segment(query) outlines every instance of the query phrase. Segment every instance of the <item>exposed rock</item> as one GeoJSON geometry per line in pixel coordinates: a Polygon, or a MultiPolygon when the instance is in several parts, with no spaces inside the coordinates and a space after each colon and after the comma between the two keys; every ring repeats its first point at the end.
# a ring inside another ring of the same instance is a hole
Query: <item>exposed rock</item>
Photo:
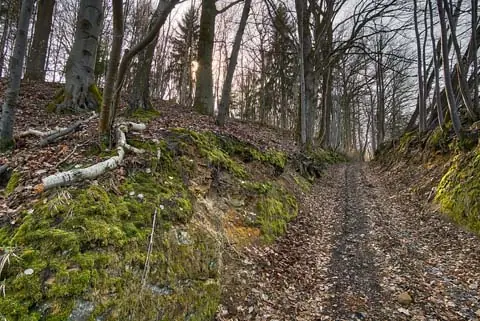
{"type": "Polygon", "coordinates": [[[73,310],[69,316],[68,321],[84,321],[88,320],[95,308],[95,304],[91,302],[82,300],[78,300],[77,302],[76,300],[75,306],[73,310]]]}

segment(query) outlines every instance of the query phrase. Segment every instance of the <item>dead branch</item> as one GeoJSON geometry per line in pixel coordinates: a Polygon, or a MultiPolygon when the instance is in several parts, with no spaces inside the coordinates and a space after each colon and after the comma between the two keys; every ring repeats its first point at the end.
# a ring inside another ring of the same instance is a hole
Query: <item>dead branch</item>
{"type": "Polygon", "coordinates": [[[115,127],[117,143],[117,155],[110,158],[104,161],[85,168],[75,169],[51,175],[42,179],[42,183],[35,187],[35,191],[39,193],[52,188],[71,185],[76,182],[88,179],[93,179],[103,174],[107,171],[117,168],[123,161],[126,149],[135,153],[142,153],[143,150],[132,147],[126,141],[126,133],[130,131],[142,131],[146,129],[145,124],[138,124],[130,122],[126,122],[120,124],[115,127]]]}

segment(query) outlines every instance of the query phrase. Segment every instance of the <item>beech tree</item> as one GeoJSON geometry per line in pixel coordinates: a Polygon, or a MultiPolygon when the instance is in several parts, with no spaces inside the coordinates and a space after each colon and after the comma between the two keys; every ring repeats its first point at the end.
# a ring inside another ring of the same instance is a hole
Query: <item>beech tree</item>
{"type": "Polygon", "coordinates": [[[68,111],[75,112],[81,112],[99,109],[101,102],[101,98],[95,83],[95,74],[94,74],[98,44],[98,39],[101,31],[103,19],[103,0],[80,0],[74,43],[65,66],[65,85],[63,95],[63,102],[56,106],[56,112],[68,111]]]}
{"type": "Polygon", "coordinates": [[[214,111],[213,86],[213,77],[212,68],[213,50],[215,31],[215,20],[217,15],[227,10],[241,1],[235,1],[229,4],[221,10],[217,10],[216,5],[217,0],[202,0],[199,37],[198,46],[198,53],[197,57],[198,61],[198,67],[196,77],[196,82],[194,106],[197,111],[203,114],[213,115],[214,111]]]}
{"type": "Polygon", "coordinates": [[[23,64],[26,52],[28,30],[29,26],[29,21],[32,13],[34,0],[23,0],[22,2],[19,20],[17,28],[14,50],[10,60],[9,71],[10,75],[9,82],[4,103],[2,107],[2,115],[0,123],[0,151],[3,151],[13,146],[13,130],[16,108],[17,108],[23,64]]]}

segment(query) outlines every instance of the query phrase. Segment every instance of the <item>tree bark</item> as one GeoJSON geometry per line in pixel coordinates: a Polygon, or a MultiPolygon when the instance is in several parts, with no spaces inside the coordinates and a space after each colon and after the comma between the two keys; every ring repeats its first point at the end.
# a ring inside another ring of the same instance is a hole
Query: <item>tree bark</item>
{"type": "MultiPolygon", "coordinates": [[[[478,111],[480,110],[479,93],[479,82],[478,77],[479,79],[478,72],[479,72],[478,65],[478,50],[472,50],[473,66],[473,75],[477,75],[473,79],[473,86],[474,90],[473,95],[474,95],[473,102],[473,106],[474,110],[478,111]]],[[[477,42],[476,32],[478,21],[477,23],[478,15],[478,0],[472,0],[471,3],[472,10],[471,25],[472,33],[471,37],[472,41],[472,48],[477,48],[478,40],[477,42]]]]}
{"type": "Polygon", "coordinates": [[[198,53],[197,57],[198,61],[198,66],[196,78],[196,85],[194,103],[194,108],[199,112],[206,115],[213,115],[214,111],[213,86],[212,64],[215,28],[215,21],[217,13],[215,4],[216,0],[202,0],[202,6],[200,22],[200,29],[198,47],[198,53]]]}
{"type": "Polygon", "coordinates": [[[40,81],[45,81],[45,65],[52,22],[53,11],[55,3],[55,0],[39,0],[38,5],[37,3],[38,9],[31,51],[27,61],[27,65],[25,74],[25,78],[29,80],[40,81]]]}
{"type": "Polygon", "coordinates": [[[299,75],[300,79],[300,129],[301,147],[304,151],[306,149],[307,141],[307,127],[306,120],[308,107],[307,105],[305,79],[304,51],[304,45],[303,41],[304,37],[304,6],[306,5],[306,1],[302,0],[295,0],[296,8],[299,39],[299,67],[300,71],[299,75]]]}
{"type": "Polygon", "coordinates": [[[149,45],[157,36],[160,29],[165,22],[168,16],[179,0],[160,0],[157,7],[158,17],[154,25],[148,33],[129,51],[126,50],[119,64],[117,75],[116,77],[111,77],[104,87],[113,86],[114,91],[109,94],[113,97],[104,97],[104,100],[109,100],[113,101],[108,105],[104,103],[104,108],[108,108],[108,118],[107,116],[107,112],[102,112],[100,123],[108,124],[105,128],[101,127],[100,133],[104,135],[109,134],[113,127],[119,102],[120,94],[126,73],[132,59],[149,45]]]}
{"type": "Polygon", "coordinates": [[[470,91],[468,87],[467,80],[467,67],[465,63],[462,59],[461,51],[459,46],[455,28],[453,24],[454,19],[452,16],[451,10],[449,7],[448,1],[444,0],[444,9],[447,15],[448,20],[450,28],[450,33],[455,53],[457,60],[457,75],[458,87],[468,113],[472,121],[476,121],[478,116],[477,111],[473,108],[473,104],[470,95],[470,91]]]}
{"type": "Polygon", "coordinates": [[[99,129],[100,135],[104,136],[109,133],[109,117],[110,107],[112,102],[114,86],[120,60],[122,43],[123,43],[124,29],[123,4],[122,0],[114,0],[112,4],[113,16],[113,38],[106,78],[103,94],[104,97],[101,110],[101,114],[99,122],[99,129]]]}
{"type": "Polygon", "coordinates": [[[228,117],[229,113],[230,96],[233,78],[237,62],[239,50],[240,50],[241,42],[246,25],[250,10],[252,0],[245,0],[244,6],[240,22],[235,38],[231,54],[228,65],[227,73],[224,82],[222,90],[222,95],[219,107],[219,111],[218,115],[217,120],[218,125],[224,126],[226,117],[228,117]]]}
{"type": "Polygon", "coordinates": [[[417,4],[417,0],[413,0],[414,8],[414,25],[416,42],[417,50],[417,69],[418,87],[419,93],[418,97],[419,111],[419,129],[420,133],[425,132],[426,128],[426,104],[425,97],[423,76],[422,67],[422,55],[421,42],[418,24],[418,19],[417,15],[418,9],[417,4]]]}
{"type": "Polygon", "coordinates": [[[32,13],[34,0],[23,0],[21,8],[20,16],[17,28],[14,50],[10,60],[9,70],[10,74],[9,84],[6,92],[5,99],[2,109],[2,116],[0,122],[0,151],[3,151],[13,146],[13,128],[16,108],[17,108],[22,73],[22,69],[26,51],[29,22],[32,13]]]}
{"type": "MultiPolygon", "coordinates": [[[[146,48],[146,49],[139,54],[137,69],[136,69],[131,90],[129,101],[129,112],[131,113],[138,109],[145,110],[153,109],[150,100],[150,76],[155,49],[158,41],[158,34],[151,43],[146,48]]],[[[155,11],[149,23],[148,30],[151,30],[159,17],[160,12],[155,11]]]]}
{"type": "MultiPolygon", "coordinates": [[[[3,69],[5,58],[7,39],[8,34],[9,30],[9,25],[10,23],[8,15],[7,15],[4,22],[2,33],[2,37],[0,40],[0,77],[2,77],[3,73],[3,69]]],[[[0,5],[0,10],[4,10],[3,5],[4,4],[0,5]]]]}
{"type": "Polygon", "coordinates": [[[442,0],[437,0],[437,7],[439,15],[441,31],[441,37],[443,72],[445,84],[445,88],[450,115],[452,120],[452,124],[457,137],[462,138],[462,128],[454,95],[450,72],[449,63],[449,57],[447,39],[447,31],[445,19],[445,13],[442,0]]]}
{"type": "MultiPolygon", "coordinates": [[[[444,121],[443,108],[441,103],[440,88],[440,67],[437,59],[437,55],[434,51],[434,54],[432,55],[435,80],[435,91],[434,93],[437,113],[439,126],[443,126],[444,121]]],[[[430,35],[432,43],[432,48],[435,48],[434,24],[433,17],[433,9],[431,0],[428,0],[429,11],[430,23],[430,35]]]]}
{"type": "Polygon", "coordinates": [[[103,0],[81,0],[79,10],[76,27],[75,40],[66,64],[66,82],[64,92],[64,101],[56,107],[56,112],[68,111],[73,112],[82,112],[99,109],[101,102],[95,84],[95,77],[94,73],[98,43],[98,38],[101,32],[103,17],[103,0]]]}

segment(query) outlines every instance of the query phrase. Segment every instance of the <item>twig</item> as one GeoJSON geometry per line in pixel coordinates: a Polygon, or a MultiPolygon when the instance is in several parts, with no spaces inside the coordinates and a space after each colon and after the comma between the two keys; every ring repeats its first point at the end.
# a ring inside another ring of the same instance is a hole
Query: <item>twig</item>
{"type": "Polygon", "coordinates": [[[157,209],[156,207],[153,216],[152,229],[149,242],[145,264],[144,272],[142,278],[142,288],[144,288],[146,283],[147,278],[150,268],[149,263],[150,265],[150,258],[153,246],[153,242],[155,227],[156,223],[157,209]]]}
{"type": "Polygon", "coordinates": [[[58,166],[62,164],[67,160],[76,152],[78,145],[75,145],[75,146],[72,152],[70,153],[64,158],[57,163],[54,167],[54,168],[58,168],[58,166]]]}

